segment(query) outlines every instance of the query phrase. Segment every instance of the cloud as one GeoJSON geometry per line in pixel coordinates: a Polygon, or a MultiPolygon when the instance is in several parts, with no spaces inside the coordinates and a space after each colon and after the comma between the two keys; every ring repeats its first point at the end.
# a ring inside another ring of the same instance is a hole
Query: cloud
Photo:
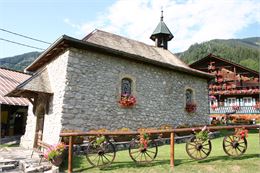
{"type": "Polygon", "coordinates": [[[82,35],[82,37],[92,31],[96,28],[121,35],[130,38],[138,40],[150,44],[154,44],[149,38],[159,21],[161,8],[163,6],[164,14],[164,21],[175,37],[169,44],[169,49],[175,52],[186,50],[191,44],[198,43],[209,40],[219,38],[223,39],[234,38],[239,31],[254,23],[260,23],[260,13],[259,15],[260,4],[257,0],[253,1],[245,0],[220,0],[216,1],[208,0],[190,0],[186,1],[174,0],[117,0],[112,6],[108,7],[106,11],[102,12],[94,21],[88,21],[82,24],[75,24],[68,19],[65,19],[64,22],[78,30],[82,35]]]}

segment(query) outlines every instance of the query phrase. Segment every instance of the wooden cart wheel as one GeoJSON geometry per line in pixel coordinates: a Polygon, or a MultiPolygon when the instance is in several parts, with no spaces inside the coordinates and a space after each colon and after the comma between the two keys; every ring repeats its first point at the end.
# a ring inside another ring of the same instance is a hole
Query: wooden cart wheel
{"type": "Polygon", "coordinates": [[[198,160],[206,159],[204,158],[208,157],[211,151],[211,142],[212,141],[208,140],[197,139],[196,136],[192,136],[187,142],[186,145],[186,150],[187,154],[193,159],[198,160]]]}
{"type": "Polygon", "coordinates": [[[223,147],[224,151],[227,155],[236,157],[241,155],[244,154],[247,148],[247,142],[246,138],[242,138],[239,136],[234,135],[230,135],[225,137],[224,136],[223,143],[223,147]]]}
{"type": "Polygon", "coordinates": [[[158,152],[158,148],[157,143],[153,140],[148,140],[147,147],[142,147],[142,145],[139,140],[140,139],[135,139],[131,141],[129,147],[129,154],[132,160],[137,163],[139,164],[143,164],[148,163],[152,161],[156,158],[158,152]]]}
{"type": "Polygon", "coordinates": [[[114,146],[111,142],[107,140],[102,143],[99,145],[97,145],[95,140],[91,142],[87,148],[86,153],[86,158],[88,162],[92,165],[96,167],[102,167],[106,166],[110,164],[114,161],[116,155],[116,151],[114,146]]]}

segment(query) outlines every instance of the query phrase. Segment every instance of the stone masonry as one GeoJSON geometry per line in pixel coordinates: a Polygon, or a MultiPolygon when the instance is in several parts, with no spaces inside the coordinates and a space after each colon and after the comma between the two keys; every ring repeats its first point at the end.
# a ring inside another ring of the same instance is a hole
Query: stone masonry
{"type": "MultiPolygon", "coordinates": [[[[49,112],[46,112],[44,118],[43,138],[42,140],[50,144],[56,144],[59,140],[59,136],[61,128],[62,105],[63,101],[64,94],[65,88],[65,80],[68,55],[69,52],[67,51],[55,59],[45,67],[43,67],[48,69],[50,83],[52,88],[55,93],[51,98],[49,102],[49,112]]],[[[39,102],[36,106],[36,111],[34,114],[32,110],[32,105],[29,105],[28,115],[26,129],[25,134],[22,136],[20,145],[25,148],[32,148],[34,143],[35,138],[36,120],[37,112],[37,108],[41,106],[39,102]]]]}
{"type": "Polygon", "coordinates": [[[111,130],[117,129],[125,127],[135,130],[141,127],[158,127],[164,124],[168,124],[176,126],[182,124],[187,124],[191,125],[198,124],[208,124],[208,98],[207,81],[204,79],[167,69],[143,63],[136,62],[121,58],[92,52],[74,49],[70,49],[69,53],[65,92],[62,108],[62,119],[61,121],[63,129],[70,129],[87,130],[105,128],[111,130]],[[134,82],[134,89],[133,93],[137,100],[137,104],[132,108],[122,108],[118,103],[120,96],[121,86],[120,81],[125,76],[130,77],[134,82]],[[195,101],[198,105],[196,113],[187,113],[185,110],[185,90],[190,87],[194,92],[195,101]]]}

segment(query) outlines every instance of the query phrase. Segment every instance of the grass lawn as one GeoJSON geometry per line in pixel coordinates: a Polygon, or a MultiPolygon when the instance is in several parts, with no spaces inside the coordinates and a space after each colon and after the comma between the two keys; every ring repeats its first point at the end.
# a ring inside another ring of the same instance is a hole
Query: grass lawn
{"type": "Polygon", "coordinates": [[[0,148],[3,147],[18,147],[20,145],[18,144],[0,144],[0,148]]]}
{"type": "MultiPolygon", "coordinates": [[[[237,158],[231,158],[227,156],[224,152],[222,147],[222,143],[223,137],[212,140],[212,149],[211,153],[208,158],[200,161],[197,161],[190,159],[186,152],[185,148],[185,144],[175,144],[175,163],[174,172],[187,173],[229,173],[256,173],[260,172],[260,149],[258,133],[250,133],[248,138],[248,148],[245,154],[237,158]]],[[[169,156],[170,148],[169,144],[159,147],[159,148],[157,157],[155,161],[147,165],[136,165],[130,158],[127,151],[120,151],[116,153],[116,157],[114,161],[111,165],[104,169],[94,168],[88,163],[84,156],[78,157],[74,157],[73,166],[73,172],[108,173],[166,173],[171,172],[170,165],[170,158],[169,156]]],[[[67,169],[67,165],[65,165],[63,171],[67,169]]]]}

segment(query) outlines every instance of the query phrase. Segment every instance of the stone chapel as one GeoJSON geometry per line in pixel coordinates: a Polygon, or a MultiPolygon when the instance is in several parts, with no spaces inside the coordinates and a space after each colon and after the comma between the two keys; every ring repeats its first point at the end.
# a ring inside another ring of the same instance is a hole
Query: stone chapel
{"type": "Polygon", "coordinates": [[[25,70],[34,75],[18,86],[8,96],[24,97],[29,99],[31,103],[29,110],[25,135],[21,139],[21,146],[28,148],[35,147],[37,139],[41,138],[45,143],[54,144],[58,142],[61,130],[66,129],[74,129],[86,131],[93,129],[105,128],[109,130],[119,129],[125,127],[134,130],[141,127],[158,127],[165,124],[171,125],[176,127],[180,124],[198,125],[208,124],[208,114],[209,114],[207,81],[213,77],[210,74],[193,69],[188,66],[167,49],[169,41],[174,37],[164,22],[162,16],[160,21],[150,38],[155,42],[155,45],[150,45],[111,33],[99,30],[95,30],[81,40],[64,35],[59,38],[48,48],[30,65],[25,70]],[[123,99],[129,99],[134,98],[133,102],[127,100],[126,103],[130,102],[129,106],[120,104],[123,99]],[[192,106],[187,108],[187,104],[192,106]]]}

